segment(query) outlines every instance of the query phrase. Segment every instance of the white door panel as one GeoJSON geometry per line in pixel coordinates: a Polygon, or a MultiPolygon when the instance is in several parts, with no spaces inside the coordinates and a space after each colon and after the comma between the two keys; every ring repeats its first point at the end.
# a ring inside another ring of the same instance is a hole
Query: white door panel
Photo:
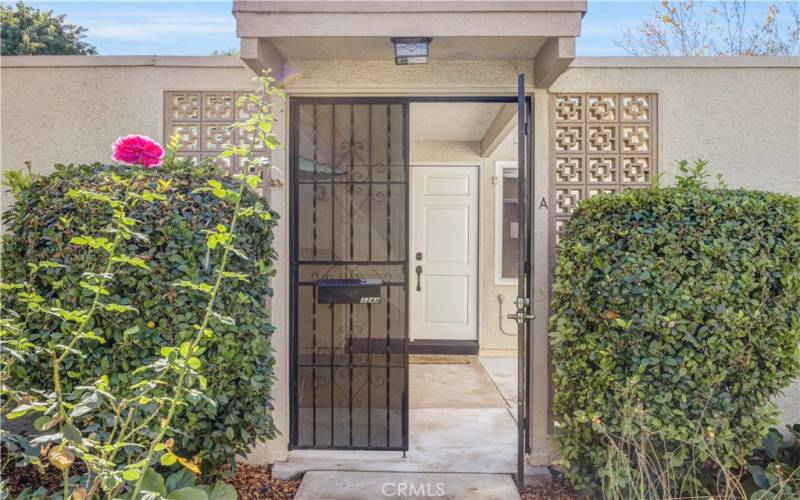
{"type": "MultiPolygon", "coordinates": [[[[437,175],[434,174],[425,176],[425,195],[449,195],[462,196],[469,195],[469,177],[462,175],[437,175]]],[[[435,167],[420,167],[423,168],[437,168],[435,167]]]]}
{"type": "Polygon", "coordinates": [[[425,206],[424,237],[424,259],[427,263],[465,265],[469,263],[469,247],[470,227],[469,206],[425,206]]]}
{"type": "Polygon", "coordinates": [[[477,340],[478,214],[478,167],[447,166],[435,167],[416,167],[411,167],[412,190],[411,197],[411,222],[410,275],[412,279],[412,328],[410,332],[412,339],[477,340]],[[423,268],[418,280],[416,270],[418,265],[423,268]]]}
{"type": "Polygon", "coordinates": [[[469,276],[435,275],[423,276],[423,290],[427,291],[425,305],[424,319],[427,324],[442,323],[454,325],[460,324],[465,326],[469,324],[469,276]]]}

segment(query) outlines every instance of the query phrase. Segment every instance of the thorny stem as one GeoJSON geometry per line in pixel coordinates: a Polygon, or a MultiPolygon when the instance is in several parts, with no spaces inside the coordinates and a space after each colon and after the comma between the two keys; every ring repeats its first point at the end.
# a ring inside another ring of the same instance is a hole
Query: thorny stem
{"type": "MultiPolygon", "coordinates": [[[[102,288],[102,282],[95,291],[91,306],[84,320],[70,342],[60,355],[56,356],[56,352],[52,350],[54,387],[57,403],[58,413],[61,418],[59,428],[63,437],[64,424],[72,424],[72,419],[66,411],[63,399],[60,374],[61,364],[69,353],[71,353],[75,346],[81,339],[86,328],[98,307],[102,288]]],[[[104,281],[111,270],[116,252],[122,238],[121,222],[117,222],[115,229],[115,236],[108,254],[107,261],[100,279],[104,281]]],[[[120,221],[125,216],[124,209],[129,204],[131,187],[129,183],[126,189],[122,206],[118,210],[123,212],[116,220],[120,221]]],[[[64,482],[64,499],[68,498],[69,488],[69,473],[70,465],[64,468],[63,478],[64,482]]]]}
{"type": "MultiPolygon", "coordinates": [[[[139,428],[135,429],[128,434],[125,433],[132,420],[136,410],[136,407],[131,407],[126,418],[122,421],[122,425],[118,428],[119,423],[121,416],[122,405],[127,401],[123,399],[123,403],[115,408],[115,419],[114,428],[106,442],[110,444],[113,443],[117,429],[119,432],[117,440],[126,441],[128,437],[139,428]]],[[[97,475],[94,480],[86,498],[91,499],[101,485],[101,476],[97,475]]],[[[119,449],[114,447],[109,456],[106,451],[102,454],[101,458],[110,462],[113,462],[119,449]]],[[[158,411],[148,417],[143,425],[150,421],[158,411]]],[[[161,406],[158,407],[160,411],[161,406]]]]}
{"type": "MultiPolygon", "coordinates": [[[[235,232],[238,221],[241,202],[247,184],[242,177],[240,185],[229,232],[232,239],[226,242],[221,261],[217,272],[217,276],[207,305],[202,323],[189,349],[189,354],[193,353],[202,339],[213,313],[213,308],[217,295],[222,283],[225,269],[232,249],[235,243],[235,232]]],[[[184,368],[179,375],[166,417],[162,421],[158,432],[151,444],[144,460],[145,466],[137,481],[131,497],[132,500],[137,500],[145,476],[144,472],[149,468],[156,448],[161,442],[174,416],[183,393],[185,379],[189,370],[184,368]]],[[[245,157],[249,158],[251,154],[256,140],[257,134],[254,129],[245,157]]],[[[259,121],[264,119],[264,113],[259,110],[259,121]]]]}
{"type": "Polygon", "coordinates": [[[128,439],[134,435],[140,430],[144,429],[147,425],[151,421],[159,414],[163,408],[163,402],[161,402],[156,410],[146,417],[146,419],[140,424],[122,437],[121,439],[124,441],[128,439]]]}
{"type": "Polygon", "coordinates": [[[62,471],[63,485],[63,497],[65,500],[69,498],[69,467],[65,467],[62,471]]]}

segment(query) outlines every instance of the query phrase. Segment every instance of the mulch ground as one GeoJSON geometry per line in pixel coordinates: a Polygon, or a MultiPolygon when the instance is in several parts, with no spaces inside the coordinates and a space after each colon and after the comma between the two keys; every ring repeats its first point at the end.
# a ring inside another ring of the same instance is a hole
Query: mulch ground
{"type": "MultiPolygon", "coordinates": [[[[289,500],[293,498],[299,485],[300,481],[281,481],[272,478],[269,467],[238,464],[235,476],[225,481],[236,489],[240,500],[289,500]]],[[[43,474],[35,466],[17,467],[9,463],[4,470],[2,476],[7,482],[12,498],[18,496],[24,489],[30,487],[33,491],[40,487],[44,487],[50,492],[54,493],[60,490],[62,486],[60,473],[53,467],[47,467],[43,474]]]]}
{"type": "Polygon", "coordinates": [[[587,497],[577,492],[562,476],[554,474],[554,478],[552,483],[547,484],[534,487],[527,487],[521,496],[522,500],[588,500],[587,497]]]}
{"type": "MultiPolygon", "coordinates": [[[[29,486],[33,492],[42,486],[50,492],[61,491],[63,486],[61,473],[54,467],[49,465],[45,467],[44,472],[41,472],[36,466],[17,467],[12,463],[4,464],[5,467],[2,472],[2,476],[3,480],[7,481],[7,486],[13,498],[17,496],[29,486]]],[[[85,472],[85,467],[81,464],[77,464],[70,470],[74,474],[81,474],[85,472]]],[[[5,450],[2,453],[3,461],[7,456],[5,450]]]]}
{"type": "Polygon", "coordinates": [[[301,480],[287,481],[278,480],[272,478],[270,468],[263,466],[251,466],[243,463],[239,463],[234,477],[226,481],[236,489],[240,500],[288,500],[293,499],[301,480]]]}
{"type": "MultiPolygon", "coordinates": [[[[239,463],[234,477],[225,481],[236,489],[240,500],[292,500],[300,484],[300,480],[288,481],[273,479],[269,467],[248,465],[243,463],[239,463]]],[[[61,475],[52,467],[48,467],[44,474],[40,472],[34,467],[17,468],[10,463],[3,472],[3,479],[8,480],[8,486],[13,498],[27,487],[34,489],[43,486],[52,492],[59,491],[61,487],[61,475]]],[[[586,497],[576,492],[562,476],[556,474],[552,483],[534,487],[527,487],[521,496],[522,500],[588,500],[586,497]]]]}

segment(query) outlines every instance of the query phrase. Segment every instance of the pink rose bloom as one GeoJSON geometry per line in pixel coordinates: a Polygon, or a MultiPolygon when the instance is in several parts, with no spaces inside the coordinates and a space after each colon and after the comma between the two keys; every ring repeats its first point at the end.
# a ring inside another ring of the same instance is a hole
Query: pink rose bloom
{"type": "Polygon", "coordinates": [[[145,168],[151,168],[161,165],[165,152],[162,146],[157,142],[147,136],[135,135],[128,135],[117,139],[113,146],[113,159],[120,162],[132,165],[141,165],[145,168]]]}

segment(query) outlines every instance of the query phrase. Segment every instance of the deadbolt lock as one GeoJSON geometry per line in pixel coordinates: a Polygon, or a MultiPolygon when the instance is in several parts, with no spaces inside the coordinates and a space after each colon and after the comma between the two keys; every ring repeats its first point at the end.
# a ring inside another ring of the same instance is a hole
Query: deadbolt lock
{"type": "Polygon", "coordinates": [[[517,309],[515,313],[509,314],[507,316],[508,319],[515,320],[518,325],[524,325],[526,321],[535,319],[535,315],[528,314],[528,308],[530,304],[530,299],[526,297],[517,297],[516,302],[517,309]]]}

